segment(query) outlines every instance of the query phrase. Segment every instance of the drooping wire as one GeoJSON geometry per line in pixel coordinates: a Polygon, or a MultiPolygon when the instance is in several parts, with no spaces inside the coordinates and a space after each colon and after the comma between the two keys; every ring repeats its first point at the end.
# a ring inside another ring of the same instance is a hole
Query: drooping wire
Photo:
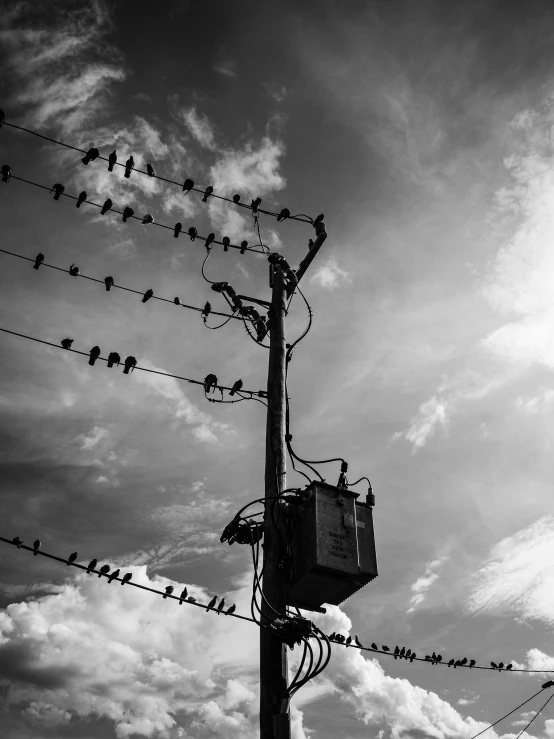
{"type": "MultiPolygon", "coordinates": [[[[542,692],[546,688],[542,688],[540,690],[521,704],[508,713],[503,716],[499,719],[478,733],[472,736],[470,739],[475,739],[489,729],[495,726],[506,718],[525,705],[542,692]]],[[[549,701],[547,701],[543,707],[545,707],[549,701]]],[[[552,694],[549,699],[550,700],[554,694],[552,694]]],[[[528,725],[531,723],[530,721],[528,725]]]]}
{"type": "MultiPolygon", "coordinates": [[[[3,125],[11,127],[41,138],[50,142],[87,155],[87,151],[66,143],[61,142],[29,129],[9,122],[5,120],[3,125]]],[[[133,171],[164,182],[182,187],[183,183],[172,180],[134,168],[133,171]]],[[[246,209],[252,210],[252,206],[246,203],[236,202],[229,198],[219,195],[215,193],[211,193],[210,197],[225,201],[246,209]]],[[[295,220],[312,224],[314,219],[304,214],[289,215],[288,220],[295,220]]],[[[263,210],[258,208],[258,212],[275,217],[279,217],[279,213],[263,210]]],[[[203,189],[193,187],[190,189],[200,194],[205,194],[205,188],[203,189]]],[[[124,162],[115,162],[116,166],[125,168],[124,162]]],[[[108,162],[108,158],[99,155],[97,159],[108,162]]]]}
{"type": "Polygon", "coordinates": [[[524,728],[518,735],[515,739],[519,739],[522,735],[529,727],[533,722],[546,707],[550,701],[554,696],[553,692],[548,699],[538,711],[530,720],[524,728]]]}
{"type": "MultiPolygon", "coordinates": [[[[89,352],[85,352],[77,350],[71,348],[67,349],[57,344],[19,333],[0,327],[0,331],[46,345],[65,351],[67,351],[89,357],[89,352]]],[[[170,377],[193,384],[204,386],[204,381],[196,380],[190,378],[179,376],[161,371],[138,366],[133,369],[146,372],[170,377]]],[[[242,392],[255,394],[264,393],[264,391],[252,391],[243,389],[242,392]]],[[[219,390],[231,390],[231,387],[216,385],[219,390]]],[[[97,360],[105,362],[109,362],[107,358],[99,356],[97,360]]]]}
{"type": "MultiPolygon", "coordinates": [[[[203,312],[202,308],[185,304],[181,302],[175,304],[175,299],[172,300],[154,295],[152,295],[152,299],[172,304],[199,312],[203,312]]],[[[134,293],[142,296],[145,292],[115,284],[110,285],[110,289],[119,289],[125,291],[134,293]]],[[[35,259],[18,254],[4,249],[0,249],[1,253],[13,256],[33,263],[35,259]]],[[[42,261],[39,268],[47,267],[67,274],[69,270],[42,261]]],[[[80,273],[75,276],[104,285],[106,281],[101,279],[92,277],[80,273]]],[[[240,320],[240,316],[215,311],[211,311],[211,314],[226,317],[233,318],[240,320]]]]}

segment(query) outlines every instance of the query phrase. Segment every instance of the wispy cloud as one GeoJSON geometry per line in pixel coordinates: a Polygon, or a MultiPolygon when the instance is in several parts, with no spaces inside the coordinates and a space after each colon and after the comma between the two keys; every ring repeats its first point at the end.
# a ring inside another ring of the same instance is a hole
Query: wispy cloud
{"type": "Polygon", "coordinates": [[[443,556],[427,563],[424,574],[415,581],[411,586],[412,595],[410,599],[409,607],[406,613],[412,613],[426,600],[428,593],[431,588],[440,577],[438,570],[443,566],[448,559],[448,556],[443,556]]]}
{"type": "Polygon", "coordinates": [[[195,106],[180,109],[180,116],[188,129],[194,138],[200,145],[209,150],[215,150],[215,130],[207,115],[199,113],[195,106]]]}
{"type": "Polygon", "coordinates": [[[419,408],[419,417],[414,417],[411,421],[410,426],[404,431],[394,433],[391,438],[394,441],[404,438],[412,444],[414,454],[417,449],[422,448],[435,433],[437,426],[441,426],[444,430],[447,426],[450,403],[445,397],[435,396],[421,404],[419,408]]]}
{"type": "Polygon", "coordinates": [[[340,267],[336,258],[330,255],[314,273],[311,278],[311,282],[324,288],[331,291],[339,287],[340,285],[352,281],[349,273],[340,267]]]}
{"type": "Polygon", "coordinates": [[[109,431],[105,428],[96,425],[88,434],[84,435],[84,434],[76,438],[80,445],[80,449],[86,451],[90,451],[96,448],[101,441],[109,437],[109,431]]]}

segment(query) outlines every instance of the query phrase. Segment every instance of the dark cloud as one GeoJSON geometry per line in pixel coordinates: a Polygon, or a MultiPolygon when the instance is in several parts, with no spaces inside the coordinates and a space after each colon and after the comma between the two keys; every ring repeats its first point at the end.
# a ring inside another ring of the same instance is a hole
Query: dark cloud
{"type": "Polygon", "coordinates": [[[59,690],[67,686],[70,681],[80,674],[76,666],[46,667],[40,665],[40,657],[37,653],[33,644],[16,642],[0,645],[0,679],[4,678],[12,682],[28,685],[45,690],[59,690]]]}

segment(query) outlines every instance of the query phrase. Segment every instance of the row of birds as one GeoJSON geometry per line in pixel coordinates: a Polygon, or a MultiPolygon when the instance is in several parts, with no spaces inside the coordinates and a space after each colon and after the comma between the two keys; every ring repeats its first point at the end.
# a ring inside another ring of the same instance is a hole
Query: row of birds
{"type": "MultiPolygon", "coordinates": [[[[109,564],[102,565],[97,571],[98,559],[92,559],[89,563],[86,569],[86,574],[98,573],[99,578],[103,576],[108,577],[108,583],[110,583],[115,579],[121,580],[122,585],[131,581],[132,577],[132,573],[127,573],[120,578],[120,569],[116,569],[110,572],[111,568],[109,564]]],[[[217,605],[218,597],[214,596],[206,607],[206,611],[215,610],[219,613],[223,612],[227,615],[231,615],[235,612],[236,608],[234,604],[225,610],[225,600],[223,597],[217,605]]],[[[186,586],[179,596],[179,605],[185,600],[192,603],[196,603],[196,598],[189,596],[186,586]]],[[[33,552],[34,556],[38,556],[42,542],[38,539],[33,542],[33,552]]],[[[78,557],[78,552],[71,553],[66,561],[68,566],[74,563],[78,557]]],[[[174,586],[169,585],[165,589],[164,599],[173,594],[174,590],[174,586]]],[[[16,536],[12,541],[19,549],[24,544],[23,540],[16,536]]]]}
{"type": "MultiPolygon", "coordinates": [[[[418,656],[410,649],[403,647],[396,646],[392,654],[389,646],[383,645],[380,650],[376,643],[372,643],[370,649],[374,651],[389,653],[396,659],[400,658],[412,661],[418,656]]],[[[363,646],[356,635],[352,638],[351,636],[346,637],[340,634],[334,632],[328,636],[328,640],[349,646],[354,645],[362,649],[369,649],[363,646]]],[[[457,660],[452,659],[446,664],[450,667],[467,666],[471,668],[476,665],[476,660],[473,659],[469,660],[465,657],[457,660]]],[[[424,659],[435,665],[442,663],[443,659],[442,655],[437,654],[433,651],[432,655],[426,655],[424,659]]],[[[504,662],[496,663],[491,661],[491,668],[500,670],[505,669],[509,671],[513,668],[513,664],[504,665],[504,662]]]]}

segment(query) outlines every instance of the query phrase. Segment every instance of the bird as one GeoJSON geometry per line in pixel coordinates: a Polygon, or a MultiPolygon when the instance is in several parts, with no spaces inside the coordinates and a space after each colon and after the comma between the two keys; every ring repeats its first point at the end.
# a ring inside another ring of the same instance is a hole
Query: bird
{"type": "Polygon", "coordinates": [[[244,254],[246,249],[248,246],[248,242],[245,240],[241,242],[240,247],[240,254],[244,254]]]}
{"type": "Polygon", "coordinates": [[[105,278],[104,279],[106,290],[106,291],[110,291],[111,287],[114,286],[114,278],[111,276],[109,276],[105,278]]]}
{"type": "Polygon", "coordinates": [[[99,579],[102,575],[106,575],[110,570],[110,566],[106,564],[101,567],[99,571],[100,574],[98,575],[99,579]]]}
{"type": "Polygon", "coordinates": [[[125,206],[122,216],[122,221],[125,222],[131,217],[134,215],[134,210],[128,206],[126,208],[125,206]]]}
{"type": "Polygon", "coordinates": [[[409,649],[406,651],[405,658],[408,659],[409,659],[409,658],[411,654],[411,649],[409,649]]]}
{"type": "Polygon", "coordinates": [[[187,192],[185,193],[188,194],[194,187],[194,181],[191,179],[187,178],[184,183],[183,186],[182,190],[187,192]]]}
{"type": "Polygon", "coordinates": [[[226,610],[227,615],[231,615],[235,612],[236,608],[235,604],[233,604],[226,610]]]}
{"type": "Polygon", "coordinates": [[[112,172],[114,166],[117,161],[117,155],[115,150],[109,155],[108,159],[109,163],[108,167],[108,171],[112,172]]]}
{"type": "Polygon", "coordinates": [[[357,646],[361,648],[363,648],[363,646],[359,640],[356,634],[354,637],[354,641],[357,646]]]}
{"type": "Polygon", "coordinates": [[[217,377],[212,372],[205,377],[204,382],[204,388],[206,393],[210,392],[210,388],[212,388],[212,392],[214,392],[217,385],[217,377]]]}
{"type": "Polygon", "coordinates": [[[454,668],[455,668],[460,665],[460,660],[456,660],[454,664],[454,668]]]}
{"type": "Polygon", "coordinates": [[[89,162],[94,160],[99,157],[99,150],[94,147],[89,149],[85,155],[81,160],[83,164],[88,165],[89,162]]]}
{"type": "Polygon", "coordinates": [[[132,156],[132,154],[126,162],[125,167],[125,171],[124,176],[129,179],[132,170],[134,167],[134,160],[132,156]]]}
{"type": "Polygon", "coordinates": [[[217,596],[214,596],[210,602],[209,603],[207,609],[206,607],[206,611],[208,611],[213,608],[214,608],[217,602],[217,596]]]}
{"type": "Polygon", "coordinates": [[[33,548],[34,552],[33,551],[34,556],[37,556],[38,555],[41,544],[40,540],[38,539],[36,540],[35,540],[33,544],[33,548]]]}
{"type": "Polygon", "coordinates": [[[8,184],[10,180],[11,176],[11,167],[8,165],[2,165],[1,171],[2,175],[2,181],[8,184]]]}
{"type": "Polygon", "coordinates": [[[202,311],[202,316],[204,316],[204,318],[208,317],[212,309],[210,302],[206,302],[206,303],[202,311]]]}
{"type": "Polygon", "coordinates": [[[99,347],[98,346],[94,346],[90,351],[89,356],[89,365],[93,366],[100,355],[101,351],[99,347]]]}
{"type": "Polygon", "coordinates": [[[473,659],[471,659],[469,665],[470,669],[471,668],[476,664],[476,661],[473,659]]]}
{"type": "Polygon", "coordinates": [[[123,373],[128,375],[130,370],[134,370],[137,364],[137,362],[136,358],[132,356],[129,356],[125,359],[123,373]]]}
{"type": "Polygon", "coordinates": [[[208,250],[209,252],[211,249],[211,244],[214,242],[215,238],[215,233],[211,232],[206,238],[205,242],[205,246],[208,250]]]}
{"type": "MultiPolygon", "coordinates": [[[[442,655],[438,654],[440,655],[437,655],[436,661],[437,663],[441,663],[443,658],[442,659],[442,655]]],[[[463,664],[463,661],[462,662],[463,664]]]]}
{"type": "Polygon", "coordinates": [[[70,554],[68,558],[67,565],[68,567],[71,563],[75,562],[78,556],[78,552],[74,552],[70,554]]]}
{"type": "Polygon", "coordinates": [[[132,573],[127,573],[123,576],[122,583],[120,584],[124,585],[125,583],[129,583],[132,578],[132,573]]]}
{"type": "Polygon", "coordinates": [[[554,681],[552,680],[550,680],[548,681],[542,685],[542,688],[545,689],[554,686],[554,681]]]}
{"type": "Polygon", "coordinates": [[[115,363],[118,367],[119,366],[120,362],[120,355],[116,352],[111,352],[108,357],[107,367],[110,368],[114,366],[115,363]]]}
{"type": "Polygon", "coordinates": [[[436,660],[436,656],[437,656],[435,652],[436,651],[433,651],[431,657],[432,661],[434,662],[436,660]]]}
{"type": "Polygon", "coordinates": [[[182,224],[179,222],[175,224],[174,229],[174,237],[177,238],[182,229],[182,224]]]}
{"type": "Polygon", "coordinates": [[[394,657],[396,660],[400,652],[398,645],[396,645],[394,651],[394,657]]]}
{"type": "Polygon", "coordinates": [[[413,653],[410,656],[410,662],[412,663],[416,657],[416,653],[415,652],[411,652],[413,653]]]}
{"type": "Polygon", "coordinates": [[[232,198],[233,202],[236,204],[238,204],[240,201],[240,194],[234,194],[232,198]]]}
{"type": "Polygon", "coordinates": [[[345,642],[348,647],[350,645],[352,641],[352,637],[350,636],[348,636],[345,642]]]}
{"type": "Polygon", "coordinates": [[[317,223],[322,222],[324,218],[324,214],[321,214],[317,216],[313,223],[314,225],[317,223]]]}
{"type": "Polygon", "coordinates": [[[58,183],[57,182],[52,188],[50,192],[54,192],[54,200],[59,200],[60,196],[64,193],[65,188],[62,184],[58,183]]]}
{"type": "Polygon", "coordinates": [[[383,645],[382,647],[382,651],[386,652],[390,652],[390,648],[387,646],[383,645]]]}
{"type": "Polygon", "coordinates": [[[153,293],[154,294],[152,289],[148,289],[144,294],[142,300],[143,303],[146,303],[149,299],[153,297],[153,293]]]}
{"type": "Polygon", "coordinates": [[[226,599],[222,598],[217,608],[218,614],[223,611],[225,603],[225,600],[226,599]]]}
{"type": "Polygon", "coordinates": [[[152,165],[148,163],[146,166],[148,175],[152,177],[155,177],[155,171],[152,165]]]}
{"type": "Polygon", "coordinates": [[[453,659],[452,659],[448,662],[448,666],[451,667],[454,665],[455,660],[453,659]]]}
{"type": "Polygon", "coordinates": [[[465,657],[461,660],[460,661],[460,665],[465,666],[467,663],[467,658],[465,657]]]}
{"type": "Polygon", "coordinates": [[[345,637],[341,634],[337,634],[336,637],[340,644],[345,642],[345,637]]]}
{"type": "Polygon", "coordinates": [[[405,651],[406,653],[405,647],[403,646],[400,651],[399,654],[399,655],[402,659],[405,655],[405,651]]]}
{"type": "Polygon", "coordinates": [[[154,221],[154,219],[152,215],[150,214],[145,214],[143,218],[142,223],[143,225],[147,225],[153,223],[154,221]]]}
{"type": "Polygon", "coordinates": [[[251,208],[253,213],[257,213],[258,211],[259,205],[261,204],[262,200],[261,198],[257,197],[257,198],[251,201],[251,208]]]}
{"type": "Polygon", "coordinates": [[[187,598],[188,602],[194,603],[196,602],[196,598],[195,598],[191,596],[190,596],[187,598]]]}
{"type": "Polygon", "coordinates": [[[243,383],[241,379],[238,379],[233,385],[230,391],[229,390],[229,395],[232,396],[237,392],[241,390],[243,383]]]}
{"type": "Polygon", "coordinates": [[[425,655],[425,661],[432,661],[432,659],[430,655],[425,655]]]}
{"type": "Polygon", "coordinates": [[[77,199],[76,206],[78,208],[80,208],[81,204],[86,201],[87,197],[87,195],[86,191],[82,191],[79,195],[77,199]]]}
{"type": "Polygon", "coordinates": [[[179,297],[175,297],[174,300],[174,304],[179,306],[180,304],[181,306],[181,302],[179,298],[179,297]]]}
{"type": "Polygon", "coordinates": [[[376,643],[372,643],[371,646],[371,647],[373,650],[377,650],[378,652],[378,645],[377,647],[376,643]]]}
{"type": "Polygon", "coordinates": [[[230,243],[230,238],[226,236],[225,235],[222,239],[223,247],[224,247],[224,251],[228,251],[228,250],[230,243]]]}
{"type": "Polygon", "coordinates": [[[61,345],[64,349],[69,350],[74,340],[70,338],[66,338],[61,341],[61,345]]]}
{"type": "Polygon", "coordinates": [[[197,230],[194,226],[190,226],[188,230],[188,234],[190,237],[191,241],[194,241],[198,234],[197,230]]]}
{"type": "Polygon", "coordinates": [[[277,218],[278,222],[282,221],[290,217],[290,210],[287,208],[283,208],[279,214],[277,218]]]}
{"type": "Polygon", "coordinates": [[[117,578],[119,575],[121,570],[117,569],[113,571],[112,572],[108,579],[108,583],[111,583],[113,579],[117,578]]]}
{"type": "Polygon", "coordinates": [[[167,596],[172,594],[174,589],[174,587],[170,585],[165,588],[165,595],[162,597],[166,600],[167,596]]]}
{"type": "Polygon", "coordinates": [[[213,191],[213,186],[208,186],[205,191],[204,195],[202,199],[202,202],[207,202],[208,198],[212,195],[213,191]]]}
{"type": "Polygon", "coordinates": [[[498,669],[498,665],[495,662],[491,661],[490,663],[491,665],[494,669],[498,669]]]}
{"type": "Polygon", "coordinates": [[[97,565],[97,559],[92,559],[94,560],[91,560],[87,568],[87,574],[91,574],[91,572],[90,571],[95,569],[97,565]]]}
{"type": "Polygon", "coordinates": [[[79,276],[80,272],[79,268],[73,263],[72,264],[69,269],[69,274],[72,276],[79,276]]]}
{"type": "Polygon", "coordinates": [[[23,545],[23,539],[22,541],[19,537],[15,537],[12,541],[18,548],[21,548],[22,543],[23,545]]]}
{"type": "Polygon", "coordinates": [[[333,639],[334,641],[335,633],[336,632],[332,632],[328,637],[328,639],[332,641],[333,639]]]}
{"type": "Polygon", "coordinates": [[[512,670],[513,666],[513,664],[511,663],[506,666],[506,670],[512,670]]]}
{"type": "Polygon", "coordinates": [[[33,266],[37,271],[44,260],[44,256],[41,252],[36,256],[34,265],[33,266]]]}
{"type": "Polygon", "coordinates": [[[504,663],[502,662],[500,662],[498,666],[499,670],[503,669],[504,667],[504,663]]]}
{"type": "Polygon", "coordinates": [[[187,598],[188,594],[188,591],[186,587],[185,587],[182,592],[180,596],[179,595],[180,599],[179,604],[181,604],[183,599],[187,598]]]}
{"type": "Polygon", "coordinates": [[[110,210],[113,204],[112,200],[108,198],[104,203],[101,209],[101,214],[103,215],[110,210]]]}

